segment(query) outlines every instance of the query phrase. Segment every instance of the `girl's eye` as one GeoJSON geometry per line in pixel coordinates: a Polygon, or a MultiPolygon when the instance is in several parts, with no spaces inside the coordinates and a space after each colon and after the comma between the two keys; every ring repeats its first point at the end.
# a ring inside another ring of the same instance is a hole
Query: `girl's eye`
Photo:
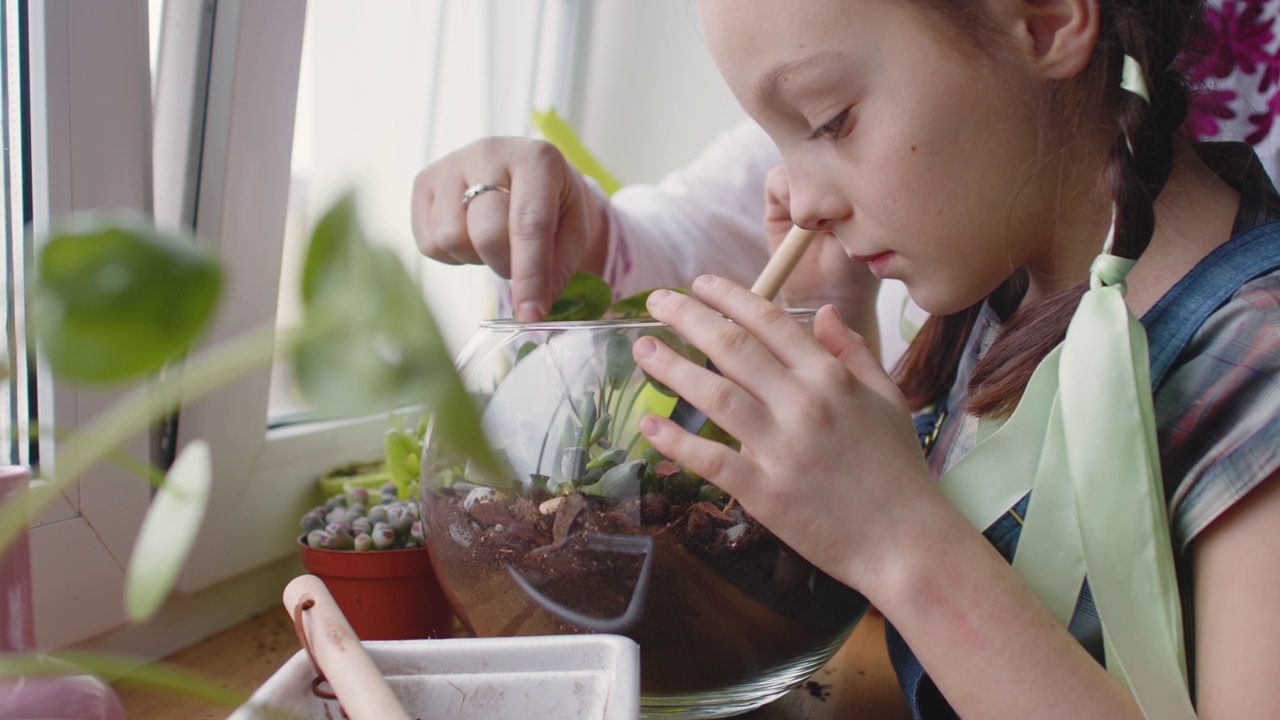
{"type": "Polygon", "coordinates": [[[828,122],[815,130],[810,137],[811,141],[825,137],[828,137],[834,140],[839,138],[849,118],[849,110],[845,110],[828,122]]]}

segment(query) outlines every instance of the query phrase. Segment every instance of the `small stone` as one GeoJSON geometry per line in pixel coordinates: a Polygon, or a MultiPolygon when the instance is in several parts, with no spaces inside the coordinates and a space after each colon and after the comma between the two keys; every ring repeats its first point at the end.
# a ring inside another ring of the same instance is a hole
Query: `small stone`
{"type": "Polygon", "coordinates": [[[511,516],[506,506],[502,503],[490,501],[484,501],[473,504],[468,510],[468,514],[482,525],[487,526],[505,525],[511,521],[511,516]]]}
{"type": "Polygon", "coordinates": [[[494,489],[485,487],[475,487],[468,493],[463,502],[463,506],[464,510],[470,511],[473,505],[480,502],[492,501],[497,493],[494,489]]]}

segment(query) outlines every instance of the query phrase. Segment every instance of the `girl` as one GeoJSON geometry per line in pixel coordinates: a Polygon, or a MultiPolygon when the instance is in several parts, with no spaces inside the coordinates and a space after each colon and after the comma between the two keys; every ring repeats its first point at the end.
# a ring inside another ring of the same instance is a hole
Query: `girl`
{"type": "MultiPolygon", "coordinates": [[[[649,337],[633,350],[642,367],[690,401],[742,442],[739,451],[689,435],[664,418],[648,417],[641,426],[653,446],[717,484],[810,561],[867,596],[892,623],[891,648],[903,685],[919,717],[1138,717],[1152,707],[1098,661],[1111,658],[1117,626],[1104,639],[1086,583],[1069,619],[1058,618],[1012,568],[1027,496],[991,527],[975,527],[941,491],[938,480],[1018,407],[1033,371],[1062,340],[1111,229],[1115,254],[1135,259],[1123,301],[1135,317],[1181,316],[1193,303],[1175,299],[1229,285],[1226,299],[1205,309],[1208,318],[1164,323],[1198,330],[1175,348],[1170,370],[1153,377],[1159,458],[1172,522],[1172,546],[1160,550],[1177,558],[1192,698],[1201,717],[1280,717],[1280,689],[1271,677],[1280,660],[1280,564],[1280,392],[1274,380],[1280,361],[1280,200],[1250,152],[1238,147],[1195,147],[1178,136],[1187,98],[1173,64],[1200,4],[1189,0],[700,0],[699,11],[712,55],[735,95],[782,151],[791,220],[829,233],[879,277],[899,279],[931,318],[892,378],[830,305],[819,312],[811,335],[772,305],[722,277],[699,277],[692,298],[660,290],[650,297],[650,311],[696,342],[723,375],[684,361],[649,337]],[[1240,262],[1221,258],[1243,238],[1262,267],[1254,276],[1219,279],[1240,262]],[[913,412],[932,441],[922,457],[913,412]]],[[[1152,326],[1153,359],[1165,342],[1152,326]]],[[[1131,679],[1154,668],[1123,667],[1131,679]]]]}

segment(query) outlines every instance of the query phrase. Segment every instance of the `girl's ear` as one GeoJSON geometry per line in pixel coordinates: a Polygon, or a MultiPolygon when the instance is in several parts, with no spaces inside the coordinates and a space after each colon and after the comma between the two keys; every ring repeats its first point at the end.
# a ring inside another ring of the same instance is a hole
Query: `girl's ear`
{"type": "Polygon", "coordinates": [[[1099,0],[1004,0],[1015,9],[1016,26],[1015,32],[1020,44],[1030,55],[1030,60],[1044,79],[1064,79],[1076,76],[1087,66],[1097,41],[1100,23],[1099,0]]]}

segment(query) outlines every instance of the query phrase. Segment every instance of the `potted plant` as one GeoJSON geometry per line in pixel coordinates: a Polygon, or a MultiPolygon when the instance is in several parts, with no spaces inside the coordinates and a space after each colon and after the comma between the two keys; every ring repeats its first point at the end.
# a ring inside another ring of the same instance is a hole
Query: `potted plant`
{"type": "Polygon", "coordinates": [[[358,637],[365,640],[395,640],[452,636],[453,613],[442,593],[431,566],[417,504],[418,468],[426,416],[412,426],[394,427],[387,432],[385,458],[375,463],[360,463],[339,468],[320,479],[324,502],[308,510],[300,519],[299,547],[305,568],[324,582],[358,637]]]}

